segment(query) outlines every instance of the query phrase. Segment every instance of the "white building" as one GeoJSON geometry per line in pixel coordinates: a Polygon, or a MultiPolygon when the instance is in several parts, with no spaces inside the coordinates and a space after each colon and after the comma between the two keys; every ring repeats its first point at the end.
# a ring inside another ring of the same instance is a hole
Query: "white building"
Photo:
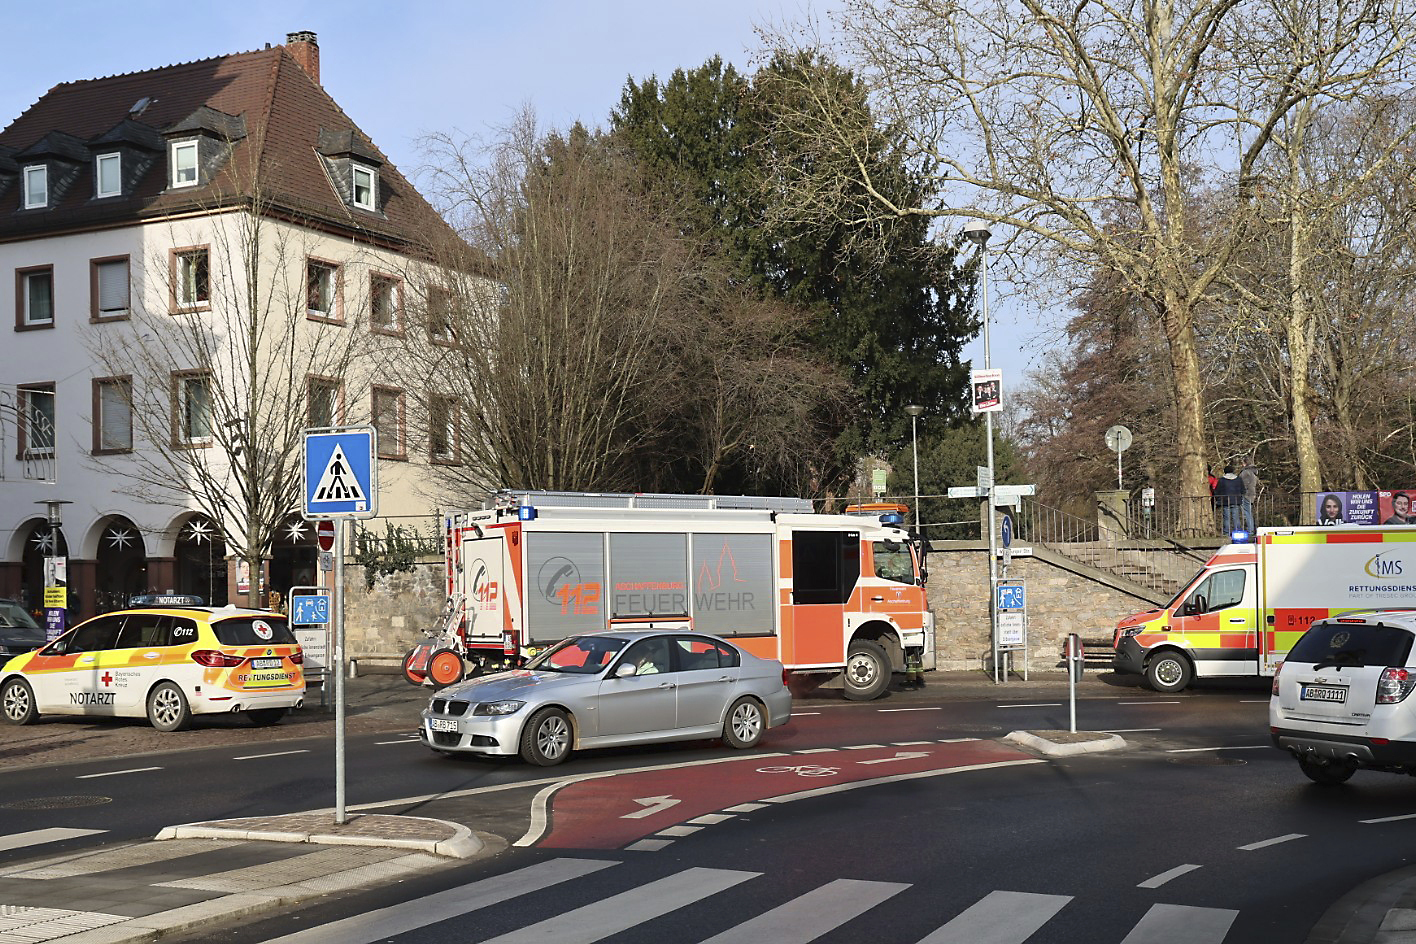
{"type": "Polygon", "coordinates": [[[437,274],[424,247],[451,235],[434,210],[364,136],[319,84],[319,50],[313,33],[292,33],[280,47],[56,86],[0,133],[0,272],[13,273],[14,293],[0,292],[0,322],[14,333],[0,351],[0,595],[40,605],[43,559],[51,540],[44,501],[63,500],[61,550],[67,556],[71,617],[92,615],[147,591],[197,594],[214,602],[257,603],[250,577],[221,535],[254,533],[243,521],[280,520],[267,556],[266,586],[277,591],[312,581],[316,556],[311,528],[300,521],[287,477],[304,426],[373,424],[379,432],[379,514],[390,517],[428,515],[435,505],[418,474],[428,463],[459,461],[459,405],[433,400],[434,429],[411,428],[410,397],[429,403],[427,392],[399,389],[381,368],[413,331],[436,331],[437,318],[412,318],[437,274]]]}

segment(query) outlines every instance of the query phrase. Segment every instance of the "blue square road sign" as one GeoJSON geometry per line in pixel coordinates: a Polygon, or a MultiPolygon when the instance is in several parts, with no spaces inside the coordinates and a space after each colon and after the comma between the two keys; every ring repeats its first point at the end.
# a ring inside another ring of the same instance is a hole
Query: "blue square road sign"
{"type": "Polygon", "coordinates": [[[305,518],[373,518],[377,511],[377,468],[376,433],[371,427],[308,431],[305,435],[304,462],[304,501],[302,512],[305,518]]]}

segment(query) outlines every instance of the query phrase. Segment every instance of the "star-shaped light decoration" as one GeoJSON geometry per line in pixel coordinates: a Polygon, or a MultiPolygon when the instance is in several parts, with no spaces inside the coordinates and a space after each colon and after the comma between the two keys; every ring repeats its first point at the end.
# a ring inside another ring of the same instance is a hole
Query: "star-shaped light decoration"
{"type": "Polygon", "coordinates": [[[296,521],[289,525],[287,531],[289,539],[292,543],[299,543],[304,540],[306,531],[305,522],[301,521],[296,521]]]}
{"type": "Polygon", "coordinates": [[[199,545],[213,540],[214,534],[214,529],[211,522],[201,519],[192,519],[187,526],[186,539],[199,545]]]}
{"type": "Polygon", "coordinates": [[[109,530],[108,539],[111,546],[121,550],[125,550],[129,543],[136,543],[136,538],[134,533],[125,528],[114,526],[109,530]]]}
{"type": "Polygon", "coordinates": [[[35,534],[32,541],[36,548],[41,554],[48,555],[54,545],[54,536],[52,532],[45,532],[41,534],[35,534]]]}

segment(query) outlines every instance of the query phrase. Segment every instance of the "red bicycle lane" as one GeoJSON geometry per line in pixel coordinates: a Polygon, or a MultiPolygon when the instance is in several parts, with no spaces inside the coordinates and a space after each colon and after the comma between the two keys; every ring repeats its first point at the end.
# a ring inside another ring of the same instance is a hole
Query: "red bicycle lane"
{"type": "Polygon", "coordinates": [[[878,783],[1005,766],[1044,763],[1038,758],[998,742],[980,740],[886,746],[878,745],[773,755],[751,755],[718,763],[624,774],[572,782],[545,790],[537,802],[546,802],[544,835],[534,845],[544,848],[579,849],[617,849],[666,830],[684,836],[696,830],[692,820],[717,814],[730,817],[735,806],[757,803],[772,804],[878,783]]]}

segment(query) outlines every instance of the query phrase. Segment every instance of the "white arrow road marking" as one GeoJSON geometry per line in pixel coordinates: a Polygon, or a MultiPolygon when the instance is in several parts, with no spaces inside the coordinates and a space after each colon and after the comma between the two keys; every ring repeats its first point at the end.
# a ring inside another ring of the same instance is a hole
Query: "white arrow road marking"
{"type": "Polygon", "coordinates": [[[929,756],[930,752],[920,752],[900,751],[893,757],[870,760],[858,762],[859,764],[866,765],[879,764],[908,759],[920,758],[929,756]]]}
{"type": "Polygon", "coordinates": [[[642,805],[646,808],[620,817],[626,819],[633,819],[644,818],[668,809],[675,805],[679,804],[681,800],[666,795],[646,798],[636,798],[634,802],[642,805]]]}

